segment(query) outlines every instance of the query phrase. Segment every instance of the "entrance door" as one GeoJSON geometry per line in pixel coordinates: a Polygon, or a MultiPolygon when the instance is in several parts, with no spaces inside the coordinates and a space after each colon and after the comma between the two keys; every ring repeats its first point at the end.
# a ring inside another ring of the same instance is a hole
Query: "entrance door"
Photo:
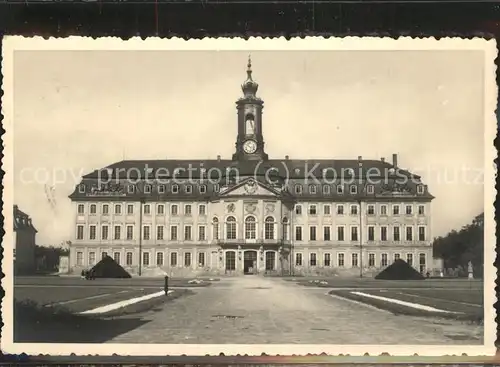
{"type": "Polygon", "coordinates": [[[256,268],[257,266],[257,251],[251,250],[249,250],[244,252],[244,274],[255,274],[257,270],[256,268]]]}
{"type": "Polygon", "coordinates": [[[275,270],[275,266],[276,254],[274,251],[267,251],[266,254],[265,259],[266,257],[266,271],[271,271],[275,270]]]}

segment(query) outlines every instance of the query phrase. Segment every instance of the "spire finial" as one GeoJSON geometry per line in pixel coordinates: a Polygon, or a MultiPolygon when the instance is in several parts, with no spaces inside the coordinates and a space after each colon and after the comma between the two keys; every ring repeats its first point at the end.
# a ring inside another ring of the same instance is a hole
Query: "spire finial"
{"type": "Polygon", "coordinates": [[[252,68],[251,59],[251,55],[248,56],[247,73],[248,77],[251,81],[252,68]]]}

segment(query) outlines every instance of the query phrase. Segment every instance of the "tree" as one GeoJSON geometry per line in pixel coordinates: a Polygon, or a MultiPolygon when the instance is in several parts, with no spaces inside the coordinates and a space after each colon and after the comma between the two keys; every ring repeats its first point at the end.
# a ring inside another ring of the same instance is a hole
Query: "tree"
{"type": "Polygon", "coordinates": [[[484,212],[474,218],[470,224],[466,225],[459,231],[453,230],[443,237],[438,237],[434,240],[433,247],[434,255],[443,259],[445,268],[456,268],[460,267],[466,270],[470,261],[473,265],[474,271],[476,277],[482,277],[483,266],[484,262],[484,212]]]}

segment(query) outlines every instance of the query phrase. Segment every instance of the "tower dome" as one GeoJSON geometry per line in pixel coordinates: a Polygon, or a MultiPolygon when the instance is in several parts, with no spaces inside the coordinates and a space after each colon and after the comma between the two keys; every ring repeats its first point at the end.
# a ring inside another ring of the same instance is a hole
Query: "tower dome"
{"type": "Polygon", "coordinates": [[[247,78],[244,82],[241,87],[244,94],[244,97],[251,97],[255,98],[256,97],[256,93],[258,89],[258,83],[255,82],[252,78],[252,72],[251,57],[249,56],[247,67],[247,78]]]}

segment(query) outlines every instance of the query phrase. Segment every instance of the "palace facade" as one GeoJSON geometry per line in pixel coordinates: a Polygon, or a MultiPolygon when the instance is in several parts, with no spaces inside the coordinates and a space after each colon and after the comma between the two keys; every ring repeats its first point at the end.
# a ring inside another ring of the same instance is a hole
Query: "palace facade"
{"type": "Polygon", "coordinates": [[[371,274],[401,258],[420,271],[425,272],[432,264],[430,212],[433,197],[418,176],[399,168],[396,153],[389,163],[385,159],[367,160],[360,157],[349,160],[327,159],[322,160],[292,159],[269,159],[265,149],[262,118],[263,102],[257,95],[258,85],[253,79],[250,60],[246,79],[242,86],[243,95],[237,102],[237,131],[235,151],[231,159],[200,160],[124,160],[85,175],[70,196],[75,210],[75,233],[70,249],[70,271],[78,273],[93,266],[105,255],[111,256],[131,274],[142,275],[238,274],[271,273],[283,274],[322,273],[371,274]]]}

